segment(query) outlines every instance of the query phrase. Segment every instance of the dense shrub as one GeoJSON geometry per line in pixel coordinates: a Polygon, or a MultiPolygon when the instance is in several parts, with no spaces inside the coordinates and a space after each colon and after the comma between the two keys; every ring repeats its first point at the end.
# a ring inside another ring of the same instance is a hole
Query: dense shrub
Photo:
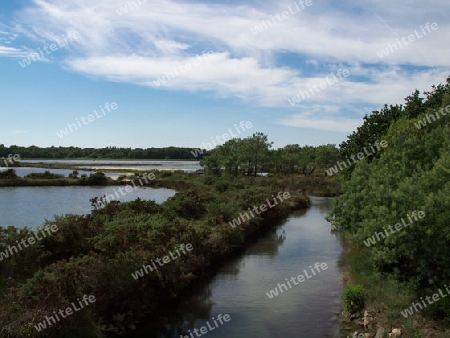
{"type": "Polygon", "coordinates": [[[344,309],[348,312],[352,314],[356,313],[364,308],[365,298],[366,293],[364,289],[361,285],[354,285],[348,284],[345,288],[341,297],[343,303],[344,309]]]}

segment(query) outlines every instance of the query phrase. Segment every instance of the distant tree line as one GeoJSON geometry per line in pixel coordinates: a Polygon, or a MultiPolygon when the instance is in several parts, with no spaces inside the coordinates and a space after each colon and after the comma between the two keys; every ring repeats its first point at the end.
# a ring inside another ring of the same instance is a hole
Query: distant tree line
{"type": "MultiPolygon", "coordinates": [[[[10,154],[19,154],[22,159],[71,159],[78,158],[101,159],[194,159],[191,152],[195,149],[193,148],[170,147],[160,148],[149,148],[145,149],[141,148],[123,148],[115,147],[97,148],[61,147],[50,147],[42,148],[35,146],[24,147],[13,145],[5,148],[4,144],[0,144],[0,157],[6,157],[10,154]]],[[[199,154],[197,159],[203,158],[203,155],[199,154]]]]}
{"type": "Polygon", "coordinates": [[[309,146],[301,146],[297,144],[287,145],[285,147],[277,149],[272,149],[273,142],[268,142],[268,136],[260,132],[258,132],[249,137],[242,139],[232,139],[217,147],[201,160],[200,163],[205,169],[207,173],[218,175],[225,173],[235,176],[241,174],[249,176],[256,176],[261,173],[268,172],[272,173],[289,174],[295,173],[304,174],[312,174],[317,168],[324,169],[336,163],[341,157],[339,150],[334,144],[321,145],[317,147],[309,146]]]}

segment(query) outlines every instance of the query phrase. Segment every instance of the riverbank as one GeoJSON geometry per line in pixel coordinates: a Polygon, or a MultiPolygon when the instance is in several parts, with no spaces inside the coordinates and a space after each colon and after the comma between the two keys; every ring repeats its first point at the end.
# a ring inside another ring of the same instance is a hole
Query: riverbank
{"type": "MultiPolygon", "coordinates": [[[[138,180],[145,175],[154,175],[154,179],[142,183],[141,185],[156,188],[160,187],[178,190],[184,190],[189,188],[215,184],[224,187],[229,185],[229,181],[233,178],[219,178],[214,182],[211,177],[205,176],[203,172],[185,172],[177,170],[172,171],[162,170],[138,170],[124,169],[125,174],[120,176],[116,179],[109,178],[102,173],[112,171],[110,170],[101,170],[94,172],[89,176],[82,176],[78,177],[69,175],[69,177],[52,173],[32,174],[35,177],[18,177],[13,168],[7,171],[0,173],[0,187],[27,186],[61,186],[106,185],[125,185],[134,180],[138,180]]],[[[245,182],[262,186],[271,186],[275,185],[283,189],[295,190],[307,195],[312,195],[326,197],[334,197],[342,194],[342,188],[343,180],[341,176],[337,175],[331,177],[319,172],[308,175],[302,174],[280,175],[270,174],[265,177],[246,177],[245,182]]],[[[73,169],[72,165],[69,169],[73,169]]]]}
{"type": "Polygon", "coordinates": [[[441,322],[435,321],[417,312],[406,318],[402,313],[414,303],[421,302],[410,285],[404,284],[376,273],[371,268],[372,263],[369,249],[355,244],[354,240],[350,234],[340,233],[344,250],[340,264],[343,269],[344,285],[362,285],[366,291],[365,308],[357,313],[351,314],[344,311],[341,314],[341,326],[344,333],[351,337],[354,332],[363,333],[368,337],[385,337],[395,329],[401,330],[401,337],[426,338],[443,338],[450,337],[450,330],[441,322]]]}
{"type": "MultiPolygon", "coordinates": [[[[54,336],[61,332],[75,332],[79,326],[90,327],[92,332],[106,332],[110,335],[132,329],[140,316],[156,313],[159,305],[178,298],[188,285],[207,276],[216,267],[270,229],[293,210],[308,207],[309,201],[302,189],[315,188],[306,179],[300,180],[296,177],[269,178],[265,177],[220,178],[178,173],[166,173],[159,183],[150,180],[149,184],[184,184],[183,190],[161,205],[148,201],[139,200],[126,203],[110,202],[103,208],[84,216],[68,215],[49,222],[58,226],[58,233],[20,255],[0,262],[1,273],[2,299],[0,310],[0,322],[5,332],[13,336],[38,336],[30,323],[30,318],[38,319],[45,315],[51,315],[53,309],[72,302],[74,298],[87,294],[95,295],[97,300],[92,308],[66,319],[57,326],[46,329],[45,333],[54,336]],[[194,250],[177,260],[159,267],[157,274],[152,273],[135,280],[130,274],[157,257],[163,257],[180,243],[190,243],[194,250]],[[274,197],[289,192],[289,199],[277,202],[275,206],[263,211],[261,207],[255,217],[234,227],[229,224],[239,214],[270,201],[271,205],[275,204],[274,197]],[[116,322],[116,314],[131,312],[131,320],[125,324],[116,322]],[[46,290],[60,290],[57,294],[48,294],[46,290]],[[24,291],[30,296],[24,299],[19,297],[24,291]]],[[[28,231],[2,228],[2,237],[6,246],[28,231]]]]}

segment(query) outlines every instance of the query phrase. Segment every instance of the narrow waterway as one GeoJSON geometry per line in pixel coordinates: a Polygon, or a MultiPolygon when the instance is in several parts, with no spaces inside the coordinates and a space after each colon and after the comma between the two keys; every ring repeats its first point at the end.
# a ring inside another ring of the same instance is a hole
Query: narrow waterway
{"type": "Polygon", "coordinates": [[[220,269],[214,277],[204,285],[200,285],[184,300],[179,308],[171,310],[167,316],[161,317],[158,323],[138,323],[139,331],[132,337],[176,337],[235,338],[303,337],[308,338],[339,337],[339,327],[340,295],[342,291],[342,272],[338,266],[338,261],[342,250],[339,238],[330,233],[330,225],[324,218],[332,208],[332,198],[312,198],[312,205],[309,209],[296,212],[280,225],[248,248],[243,254],[233,259],[220,269]],[[285,278],[297,277],[302,274],[306,279],[296,286],[291,282],[291,287],[271,299],[266,294],[272,289],[276,288],[278,283],[287,284],[285,278]],[[310,266],[314,266],[315,262],[326,263],[328,268],[312,274],[310,266]],[[230,316],[230,320],[221,324],[217,320],[219,314],[230,316]],[[202,334],[200,330],[202,326],[207,326],[207,331],[202,334]],[[209,330],[207,321],[214,328],[209,330]],[[218,325],[214,323],[213,316],[218,325]],[[196,334],[193,329],[198,329],[196,334]]]}

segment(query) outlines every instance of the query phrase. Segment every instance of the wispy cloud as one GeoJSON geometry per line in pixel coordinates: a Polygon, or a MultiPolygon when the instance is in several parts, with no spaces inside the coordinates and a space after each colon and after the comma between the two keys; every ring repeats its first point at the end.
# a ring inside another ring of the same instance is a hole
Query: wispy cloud
{"type": "MultiPolygon", "coordinates": [[[[316,2],[309,8],[257,35],[251,33],[251,29],[274,13],[283,11],[291,3],[287,1],[266,3],[258,6],[180,2],[169,0],[155,0],[120,17],[115,10],[124,4],[123,0],[34,0],[34,6],[20,11],[10,26],[9,34],[24,35],[31,41],[48,41],[72,31],[78,31],[83,38],[57,60],[73,71],[98,78],[136,84],[156,89],[155,81],[175,66],[189,63],[205,50],[214,52],[202,66],[176,77],[158,90],[177,90],[214,93],[219,97],[236,97],[260,106],[290,108],[286,100],[297,94],[299,90],[319,81],[338,68],[347,68],[352,75],[344,81],[317,94],[307,104],[338,105],[340,110],[349,112],[354,102],[369,105],[397,102],[411,92],[411,88],[428,89],[431,83],[438,83],[446,77],[450,68],[450,45],[445,43],[450,26],[446,13],[450,6],[444,1],[437,1],[431,6],[426,3],[417,3],[412,10],[406,1],[370,0],[358,9],[344,1],[342,8],[330,1],[316,2]],[[417,42],[415,46],[426,53],[412,53],[410,49],[400,50],[388,58],[381,60],[376,53],[398,36],[409,34],[411,28],[423,23],[424,16],[439,23],[439,29],[427,38],[417,42]],[[292,56],[289,63],[280,60],[285,53],[298,56],[298,61],[292,56]],[[303,66],[314,69],[313,74],[304,75],[303,66]]],[[[349,118],[341,119],[325,114],[323,120],[300,113],[281,119],[280,123],[317,129],[349,131],[354,128],[356,119],[349,118]]],[[[24,48],[16,47],[0,47],[0,56],[13,56],[24,48]]],[[[293,110],[303,109],[307,106],[298,104],[293,110]]]]}
{"type": "Polygon", "coordinates": [[[24,134],[30,132],[27,130],[15,130],[11,132],[11,134],[16,135],[24,134]]]}

